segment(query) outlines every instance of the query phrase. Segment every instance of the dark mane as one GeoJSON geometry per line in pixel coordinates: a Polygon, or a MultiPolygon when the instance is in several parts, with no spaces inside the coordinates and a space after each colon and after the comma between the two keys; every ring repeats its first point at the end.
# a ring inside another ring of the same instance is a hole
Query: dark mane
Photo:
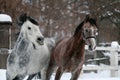
{"type": "Polygon", "coordinates": [[[92,18],[89,19],[85,21],[88,22],[92,25],[98,26],[97,25],[96,20],[92,18]]]}
{"type": "Polygon", "coordinates": [[[74,36],[81,30],[84,23],[84,21],[80,23],[77,27],[75,31],[74,36]]]}
{"type": "Polygon", "coordinates": [[[98,26],[97,25],[96,20],[92,18],[88,19],[87,20],[80,23],[77,27],[75,31],[74,36],[81,30],[84,23],[84,22],[88,22],[92,25],[98,26]]]}
{"type": "Polygon", "coordinates": [[[36,25],[39,25],[37,21],[33,18],[30,16],[29,16],[25,13],[26,14],[21,14],[18,21],[17,22],[19,26],[24,25],[22,24],[28,20],[32,23],[36,25]]]}
{"type": "Polygon", "coordinates": [[[27,19],[31,22],[36,25],[39,25],[37,21],[31,17],[29,15],[27,19]]]}

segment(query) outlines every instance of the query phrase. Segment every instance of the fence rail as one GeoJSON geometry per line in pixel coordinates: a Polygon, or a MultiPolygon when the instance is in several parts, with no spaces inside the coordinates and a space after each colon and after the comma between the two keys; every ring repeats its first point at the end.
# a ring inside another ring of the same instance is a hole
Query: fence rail
{"type": "Polygon", "coordinates": [[[120,66],[106,66],[108,67],[104,66],[85,66],[84,65],[83,70],[116,70],[120,69],[120,66]]]}
{"type": "MultiPolygon", "coordinates": [[[[85,66],[84,65],[83,70],[111,70],[111,77],[117,77],[118,75],[118,70],[120,70],[120,65],[119,67],[118,62],[120,59],[120,54],[117,53],[120,52],[120,48],[108,47],[96,47],[96,51],[110,51],[110,66],[85,66]]],[[[86,45],[85,49],[87,50],[88,48],[86,45]]]]}

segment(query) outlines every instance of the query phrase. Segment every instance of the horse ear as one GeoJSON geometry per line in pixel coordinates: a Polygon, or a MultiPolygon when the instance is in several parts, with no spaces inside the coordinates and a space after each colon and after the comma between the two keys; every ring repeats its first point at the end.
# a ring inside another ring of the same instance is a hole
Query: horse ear
{"type": "Polygon", "coordinates": [[[18,26],[21,26],[27,19],[27,14],[25,13],[23,14],[21,14],[19,18],[18,17],[17,22],[18,26]]]}
{"type": "Polygon", "coordinates": [[[23,14],[21,14],[19,18],[20,23],[21,22],[25,22],[27,18],[27,14],[25,13],[23,14]]]}
{"type": "Polygon", "coordinates": [[[90,15],[86,15],[84,22],[88,22],[86,21],[90,19],[90,15]]]}

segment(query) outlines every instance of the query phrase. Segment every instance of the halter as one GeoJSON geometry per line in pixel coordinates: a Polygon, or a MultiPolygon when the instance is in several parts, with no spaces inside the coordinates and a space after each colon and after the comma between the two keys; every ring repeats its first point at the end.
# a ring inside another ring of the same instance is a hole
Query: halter
{"type": "Polygon", "coordinates": [[[96,38],[95,34],[94,36],[89,35],[91,36],[86,37],[84,31],[82,31],[84,41],[85,40],[86,40],[90,38],[96,38]]]}
{"type": "Polygon", "coordinates": [[[96,36],[91,36],[85,37],[84,31],[83,33],[83,40],[87,41],[85,40],[92,38],[96,38],[96,36]]]}
{"type": "Polygon", "coordinates": [[[84,36],[85,39],[93,38],[97,38],[95,36],[91,36],[87,37],[84,36]]]}

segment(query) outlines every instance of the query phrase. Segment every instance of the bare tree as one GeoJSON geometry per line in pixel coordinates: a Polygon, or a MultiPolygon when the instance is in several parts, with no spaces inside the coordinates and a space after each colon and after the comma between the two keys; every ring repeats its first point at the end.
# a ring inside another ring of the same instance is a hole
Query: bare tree
{"type": "MultiPolygon", "coordinates": [[[[83,20],[86,14],[90,14],[98,19],[98,25],[101,25],[101,21],[103,25],[103,29],[105,25],[110,22],[116,26],[120,31],[120,26],[119,28],[120,22],[120,7],[119,5],[120,1],[118,0],[106,0],[108,1],[102,0],[8,0],[0,0],[0,12],[5,13],[7,13],[11,15],[12,16],[14,25],[16,25],[16,20],[21,13],[25,12],[33,16],[39,21],[41,29],[45,36],[50,36],[48,37],[56,36],[59,38],[61,38],[65,36],[66,35],[70,36],[71,35],[74,33],[74,30],[79,23],[83,20]],[[106,24],[104,24],[104,19],[106,22],[106,24]],[[108,22],[106,20],[107,18],[108,22]]],[[[14,26],[13,29],[15,29],[16,30],[14,26]]],[[[120,41],[120,38],[116,38],[119,39],[120,41]]],[[[106,38],[105,36],[104,38],[106,38]]],[[[120,36],[120,33],[119,34],[120,36]]]]}

